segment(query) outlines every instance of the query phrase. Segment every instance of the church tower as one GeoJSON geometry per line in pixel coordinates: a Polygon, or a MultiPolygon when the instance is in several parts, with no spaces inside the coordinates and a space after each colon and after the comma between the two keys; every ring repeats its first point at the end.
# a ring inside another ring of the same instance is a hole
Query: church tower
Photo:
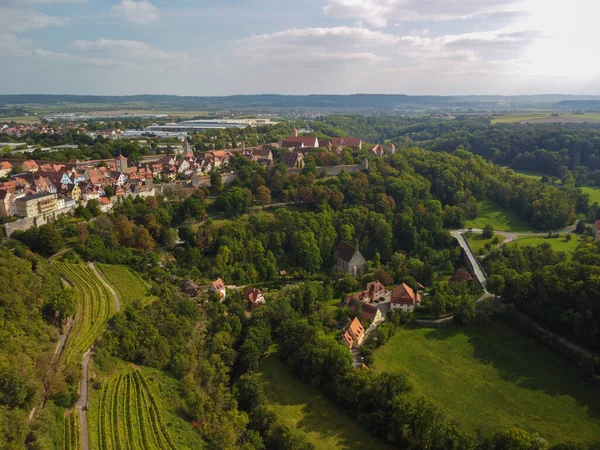
{"type": "Polygon", "coordinates": [[[115,161],[116,165],[116,172],[121,173],[128,173],[128,169],[127,158],[125,157],[121,154],[119,154],[115,161]]]}

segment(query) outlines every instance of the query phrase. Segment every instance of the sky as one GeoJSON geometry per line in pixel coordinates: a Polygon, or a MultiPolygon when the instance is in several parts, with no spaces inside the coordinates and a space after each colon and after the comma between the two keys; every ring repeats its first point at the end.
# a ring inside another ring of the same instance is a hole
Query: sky
{"type": "Polygon", "coordinates": [[[600,59],[595,56],[596,24],[600,9],[599,0],[195,0],[0,0],[0,93],[129,95],[136,94],[217,95],[274,93],[283,94],[326,94],[381,93],[418,95],[517,94],[600,94],[600,59]]]}

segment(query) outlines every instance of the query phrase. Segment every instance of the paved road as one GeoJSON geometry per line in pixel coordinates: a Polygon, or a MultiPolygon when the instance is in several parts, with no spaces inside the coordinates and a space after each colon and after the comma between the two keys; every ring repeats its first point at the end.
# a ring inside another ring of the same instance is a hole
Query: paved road
{"type": "Polygon", "coordinates": [[[474,271],[474,275],[484,289],[484,292],[487,292],[486,288],[487,284],[487,276],[484,271],[479,261],[472,251],[465,238],[462,230],[453,230],[449,232],[456,238],[460,245],[463,249],[472,266],[474,271]]]}

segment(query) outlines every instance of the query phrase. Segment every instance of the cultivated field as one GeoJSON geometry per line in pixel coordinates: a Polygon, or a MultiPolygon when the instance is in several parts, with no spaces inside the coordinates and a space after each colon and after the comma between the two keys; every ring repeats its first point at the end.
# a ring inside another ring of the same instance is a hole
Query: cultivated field
{"type": "Polygon", "coordinates": [[[589,202],[591,206],[594,203],[598,203],[600,206],[600,187],[595,187],[587,186],[581,188],[583,192],[589,195],[589,202]]]}
{"type": "Polygon", "coordinates": [[[131,269],[125,266],[101,264],[96,264],[96,267],[99,271],[104,279],[115,289],[120,300],[126,304],[131,304],[137,302],[143,304],[147,304],[157,299],[149,294],[150,286],[143,280],[131,269]]]}
{"type": "Polygon", "coordinates": [[[550,244],[555,252],[562,251],[568,253],[573,253],[580,243],[585,242],[585,238],[572,233],[570,241],[566,240],[565,235],[562,235],[558,238],[536,237],[521,237],[516,241],[518,245],[537,246],[546,243],[550,244]]]}
{"type": "Polygon", "coordinates": [[[596,122],[600,121],[600,114],[587,114],[583,115],[563,114],[559,116],[552,116],[551,113],[518,113],[516,114],[509,114],[502,116],[496,117],[492,119],[492,124],[507,123],[573,123],[596,122]]]}
{"type": "Polygon", "coordinates": [[[479,214],[477,218],[466,222],[467,228],[483,228],[488,224],[492,225],[495,230],[513,232],[529,232],[534,230],[526,222],[519,218],[517,214],[513,210],[509,209],[503,208],[495,202],[491,200],[486,200],[479,203],[479,214]]]}
{"type": "Polygon", "coordinates": [[[75,320],[65,344],[63,355],[66,363],[79,362],[86,350],[90,348],[103,331],[108,320],[115,311],[116,306],[113,297],[91,270],[87,266],[78,264],[55,263],[62,277],[75,287],[78,293],[78,300],[75,312],[75,320]]]}
{"type": "Polygon", "coordinates": [[[262,362],[260,368],[260,376],[266,384],[266,392],[270,409],[275,412],[280,420],[286,425],[297,428],[305,433],[308,441],[315,445],[317,450],[344,449],[384,449],[388,448],[384,443],[371,436],[361,424],[353,419],[345,412],[330,402],[320,391],[309,386],[296,377],[280,362],[276,353],[271,353],[262,362]]]}
{"type": "Polygon", "coordinates": [[[127,365],[123,367],[114,375],[103,380],[101,389],[92,392],[88,421],[90,437],[90,448],[95,450],[114,449],[176,450],[185,449],[203,449],[205,445],[189,423],[174,415],[173,411],[177,406],[179,399],[173,381],[159,371],[127,365]]]}
{"type": "Polygon", "coordinates": [[[77,450],[81,449],[80,422],[80,417],[78,412],[75,410],[64,418],[63,450],[77,450]]]}
{"type": "Polygon", "coordinates": [[[374,370],[405,373],[416,391],[435,401],[450,417],[466,429],[474,432],[480,430],[487,436],[501,428],[516,426],[538,433],[552,444],[571,440],[584,443],[596,442],[600,434],[600,386],[584,378],[576,368],[544,348],[525,338],[507,326],[496,322],[488,323],[474,323],[464,329],[453,327],[438,329],[413,328],[399,330],[391,340],[375,352],[374,370]]]}

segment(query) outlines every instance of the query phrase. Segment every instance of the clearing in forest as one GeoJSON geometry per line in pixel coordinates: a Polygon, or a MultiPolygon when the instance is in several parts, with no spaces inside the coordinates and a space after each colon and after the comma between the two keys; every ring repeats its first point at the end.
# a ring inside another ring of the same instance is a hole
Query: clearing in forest
{"type": "Polygon", "coordinates": [[[512,232],[529,232],[534,231],[531,226],[521,219],[514,210],[502,207],[492,200],[488,199],[478,203],[479,211],[478,217],[465,223],[468,228],[478,228],[483,229],[487,224],[492,225],[494,230],[512,232]]]}
{"type": "Polygon", "coordinates": [[[55,263],[62,277],[68,281],[77,291],[78,299],[75,311],[75,320],[68,336],[62,356],[67,364],[74,362],[80,362],[84,354],[93,344],[103,331],[109,319],[115,311],[116,307],[113,297],[89,267],[81,264],[55,263]]]}
{"type": "Polygon", "coordinates": [[[577,247],[583,242],[585,242],[585,238],[571,233],[571,240],[567,240],[566,235],[562,235],[557,238],[541,237],[520,237],[516,242],[517,244],[525,246],[537,246],[546,243],[550,244],[554,251],[559,252],[574,253],[577,247]]]}
{"type": "Polygon", "coordinates": [[[480,430],[487,436],[499,429],[516,426],[538,433],[552,444],[571,440],[588,444],[596,441],[600,433],[600,386],[584,377],[576,367],[503,324],[493,321],[489,323],[473,323],[464,328],[452,327],[436,329],[416,328],[400,329],[388,342],[375,352],[373,370],[405,373],[416,391],[426,396],[439,405],[451,419],[459,423],[462,428],[474,432],[480,430]]]}
{"type": "Polygon", "coordinates": [[[269,407],[285,425],[298,429],[305,433],[307,440],[314,445],[317,450],[355,449],[376,450],[389,448],[386,444],[371,435],[366,428],[326,398],[322,392],[308,385],[292,374],[279,359],[277,353],[271,353],[262,361],[259,371],[261,378],[266,383],[265,390],[269,407]]]}
{"type": "Polygon", "coordinates": [[[150,288],[149,284],[140,278],[133,270],[126,266],[102,264],[96,264],[96,267],[102,276],[115,290],[119,298],[125,305],[139,302],[143,305],[150,303],[157,298],[149,294],[150,288]]]}

